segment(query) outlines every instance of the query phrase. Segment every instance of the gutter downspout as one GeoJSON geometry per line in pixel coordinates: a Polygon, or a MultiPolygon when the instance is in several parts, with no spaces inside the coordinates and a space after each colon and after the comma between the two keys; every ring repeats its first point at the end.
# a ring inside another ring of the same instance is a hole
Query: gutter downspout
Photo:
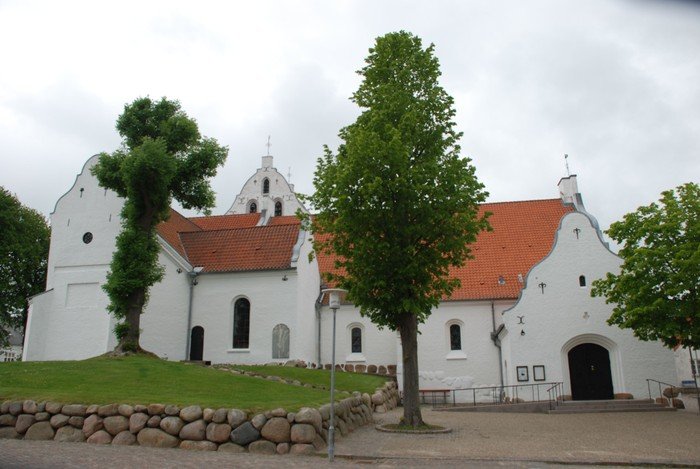
{"type": "Polygon", "coordinates": [[[189,361],[191,342],[191,326],[192,322],[193,300],[194,286],[198,284],[197,278],[203,269],[203,267],[194,267],[193,270],[188,272],[187,274],[190,279],[189,297],[188,314],[187,321],[186,342],[186,346],[185,361],[189,361]]]}
{"type": "MultiPolygon", "coordinates": [[[[324,295],[321,291],[315,303],[315,308],[317,328],[317,364],[318,368],[322,368],[321,361],[321,318],[322,300],[324,295]]],[[[319,289],[323,290],[324,286],[322,285],[319,289]]]]}
{"type": "Polygon", "coordinates": [[[493,300],[491,301],[492,323],[492,329],[491,338],[498,350],[500,382],[501,389],[504,384],[504,377],[501,342],[499,338],[500,332],[505,328],[504,324],[501,324],[496,330],[495,311],[495,305],[493,300]]]}

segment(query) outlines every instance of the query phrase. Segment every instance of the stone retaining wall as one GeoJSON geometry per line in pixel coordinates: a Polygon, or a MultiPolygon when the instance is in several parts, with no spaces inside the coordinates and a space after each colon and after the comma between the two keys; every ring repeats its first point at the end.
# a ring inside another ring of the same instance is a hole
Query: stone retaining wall
{"type": "MultiPolygon", "coordinates": [[[[179,447],[184,449],[275,454],[310,454],[326,447],[330,414],[330,404],[316,408],[303,408],[296,413],[280,408],[251,416],[239,409],[203,409],[199,406],[181,407],[161,404],[139,405],[115,404],[97,405],[65,404],[27,400],[22,401],[5,401],[0,406],[0,438],[86,442],[96,444],[135,445],[158,447],[179,447]]],[[[371,395],[357,393],[335,404],[336,437],[345,436],[356,428],[373,422],[372,412],[386,412],[398,404],[398,394],[395,382],[388,382],[371,395]]]]}

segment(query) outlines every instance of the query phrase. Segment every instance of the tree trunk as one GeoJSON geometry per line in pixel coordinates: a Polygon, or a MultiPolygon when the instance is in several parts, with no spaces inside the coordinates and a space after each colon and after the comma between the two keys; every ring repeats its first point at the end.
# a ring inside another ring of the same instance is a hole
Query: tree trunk
{"type": "Polygon", "coordinates": [[[418,362],[417,331],[418,323],[415,314],[404,313],[400,321],[398,329],[400,333],[402,345],[403,383],[403,403],[404,409],[403,424],[409,426],[416,427],[424,425],[420,408],[419,387],[418,362]]]}
{"type": "Polygon", "coordinates": [[[139,352],[143,350],[140,346],[139,342],[140,332],[140,318],[145,301],[145,296],[146,292],[144,288],[139,288],[132,292],[129,296],[127,313],[125,318],[125,322],[129,327],[128,332],[125,336],[121,338],[115,350],[119,352],[139,352]]]}

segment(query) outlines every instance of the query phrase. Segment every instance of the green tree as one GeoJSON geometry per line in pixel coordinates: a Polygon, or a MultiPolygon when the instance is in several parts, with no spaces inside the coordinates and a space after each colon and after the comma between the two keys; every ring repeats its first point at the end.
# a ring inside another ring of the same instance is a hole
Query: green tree
{"type": "Polygon", "coordinates": [[[608,273],[606,278],[597,280],[593,283],[592,296],[605,296],[607,303],[615,305],[607,324],[633,329],[635,336],[643,340],[660,340],[669,348],[680,346],[700,348],[700,187],[694,183],[688,183],[671,190],[663,192],[659,202],[644,206],[624,216],[622,221],[613,223],[606,233],[622,247],[618,255],[624,260],[619,274],[608,273]]]}
{"type": "Polygon", "coordinates": [[[6,345],[10,328],[24,330],[26,326],[29,297],[43,291],[45,287],[50,234],[50,230],[43,215],[33,209],[23,206],[13,194],[0,187],[0,267],[0,346],[6,345]]]}
{"type": "Polygon", "coordinates": [[[149,288],[162,278],[163,272],[157,261],[159,249],[155,227],[168,218],[172,198],[178,200],[185,208],[203,210],[207,213],[216,200],[208,181],[225,161],[228,151],[213,139],[201,136],[196,122],[183,112],[178,101],[166,100],[154,101],[146,96],[126,105],[115,126],[123,139],[122,147],[111,154],[103,153],[92,170],[101,186],[113,190],[126,201],[121,213],[122,229],[116,240],[116,248],[104,288],[110,299],[109,311],[122,321],[114,328],[118,339],[117,352],[142,351],[139,343],[141,314],[148,297],[149,288]]]}
{"type": "Polygon", "coordinates": [[[459,281],[449,277],[449,267],[462,265],[470,256],[469,245],[488,224],[485,217],[478,217],[478,205],[487,195],[468,158],[460,158],[458,140],[462,135],[455,130],[453,100],[438,83],[440,72],[433,45],[423,49],[421,39],[403,30],[377,38],[359,74],[364,80],[351,98],[363,111],[356,121],[339,132],[342,142],[335,155],[326,147],[324,157],[319,158],[314,180],[315,194],[308,198],[318,212],[313,221],[315,251],[337,254],[338,272],[329,279],[348,292],[349,299],[376,325],[399,331],[402,345],[404,424],[415,427],[423,424],[419,403],[417,337],[418,327],[445,296],[449,296],[459,281]]]}

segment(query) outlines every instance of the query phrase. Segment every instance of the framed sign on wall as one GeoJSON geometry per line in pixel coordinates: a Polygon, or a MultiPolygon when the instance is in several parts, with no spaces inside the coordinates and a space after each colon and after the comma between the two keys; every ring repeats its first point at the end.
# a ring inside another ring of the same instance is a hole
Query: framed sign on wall
{"type": "Polygon", "coordinates": [[[546,380],[545,367],[544,365],[537,365],[533,366],[533,377],[534,381],[544,381],[546,380]]]}
{"type": "Polygon", "coordinates": [[[517,378],[518,382],[524,382],[529,381],[529,376],[528,367],[526,366],[517,366],[516,369],[517,378]]]}

